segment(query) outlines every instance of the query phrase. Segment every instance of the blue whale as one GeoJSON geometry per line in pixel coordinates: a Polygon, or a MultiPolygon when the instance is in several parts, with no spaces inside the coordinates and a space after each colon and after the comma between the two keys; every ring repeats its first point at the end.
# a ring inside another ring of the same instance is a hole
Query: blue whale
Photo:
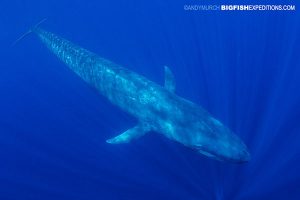
{"type": "Polygon", "coordinates": [[[136,126],[129,129],[115,137],[107,140],[106,142],[112,144],[128,143],[150,132],[156,132],[161,134],[172,140],[182,144],[187,147],[191,148],[204,155],[217,160],[236,162],[244,162],[249,161],[250,155],[246,146],[238,137],[218,120],[211,116],[208,112],[198,105],[175,94],[175,83],[173,74],[168,67],[164,66],[165,76],[165,82],[163,87],[134,72],[101,57],[57,35],[39,28],[37,26],[28,31],[35,33],[48,48],[51,51],[73,71],[86,82],[97,90],[101,94],[107,98],[110,102],[136,118],[138,122],[136,126]]]}

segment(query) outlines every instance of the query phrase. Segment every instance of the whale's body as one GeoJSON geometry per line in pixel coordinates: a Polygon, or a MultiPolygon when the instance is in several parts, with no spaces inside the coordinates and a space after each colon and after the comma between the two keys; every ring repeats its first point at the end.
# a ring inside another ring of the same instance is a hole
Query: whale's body
{"type": "Polygon", "coordinates": [[[111,139],[106,141],[111,144],[126,143],[147,133],[153,131],[161,134],[188,147],[195,149],[206,156],[221,160],[240,162],[248,161],[250,157],[247,148],[241,140],[219,121],[212,117],[209,113],[199,106],[174,94],[175,86],[174,79],[172,74],[168,67],[165,67],[165,84],[164,88],[140,75],[100,57],[93,53],[72,43],[61,37],[39,28],[35,28],[32,32],[35,32],[48,48],[73,71],[85,81],[96,89],[111,102],[126,112],[133,116],[138,120],[138,125],[111,139]]]}

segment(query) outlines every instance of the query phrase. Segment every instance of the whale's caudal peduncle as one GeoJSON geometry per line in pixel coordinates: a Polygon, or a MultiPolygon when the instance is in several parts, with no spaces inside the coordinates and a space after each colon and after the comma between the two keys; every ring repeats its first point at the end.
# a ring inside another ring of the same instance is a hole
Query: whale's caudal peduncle
{"type": "Polygon", "coordinates": [[[202,154],[216,159],[237,162],[244,162],[249,160],[250,158],[247,148],[240,139],[218,120],[212,117],[209,113],[199,106],[187,100],[180,97],[175,94],[175,83],[174,76],[169,68],[165,66],[165,85],[162,87],[140,75],[100,57],[93,53],[70,42],[57,35],[36,27],[30,31],[36,33],[43,43],[62,61],[74,72],[86,82],[96,89],[112,103],[134,117],[138,120],[138,124],[134,127],[115,137],[106,141],[111,144],[127,143],[151,131],[159,133],[190,148],[194,149],[198,152],[202,154]]]}

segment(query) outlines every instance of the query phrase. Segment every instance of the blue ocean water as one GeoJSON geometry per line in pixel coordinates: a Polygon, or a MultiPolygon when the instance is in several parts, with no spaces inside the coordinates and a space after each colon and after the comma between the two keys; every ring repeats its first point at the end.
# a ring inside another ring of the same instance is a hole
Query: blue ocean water
{"type": "MultiPolygon", "coordinates": [[[[0,101],[0,200],[23,199],[29,200],[66,199],[80,200],[93,199],[203,199],[247,200],[258,199],[300,199],[300,68],[300,34],[299,11],[274,12],[270,11],[257,12],[184,11],[184,4],[207,4],[212,2],[183,0],[173,1],[124,1],[120,0],[82,1],[78,0],[40,1],[2,0],[1,4],[0,21],[1,28],[0,37],[1,46],[0,101]],[[234,131],[249,147],[252,159],[249,163],[239,165],[212,160],[153,132],[129,144],[111,145],[104,141],[135,125],[135,119],[114,106],[69,70],[33,35],[29,35],[12,48],[10,44],[30,27],[45,17],[49,19],[40,26],[146,77],[160,84],[164,82],[163,66],[168,65],[176,76],[177,94],[202,106],[234,131]]],[[[271,3],[291,4],[296,2],[275,0],[271,3]]],[[[253,3],[270,3],[271,1],[253,1],[253,3]]],[[[226,1],[214,1],[218,5],[226,1]]]]}

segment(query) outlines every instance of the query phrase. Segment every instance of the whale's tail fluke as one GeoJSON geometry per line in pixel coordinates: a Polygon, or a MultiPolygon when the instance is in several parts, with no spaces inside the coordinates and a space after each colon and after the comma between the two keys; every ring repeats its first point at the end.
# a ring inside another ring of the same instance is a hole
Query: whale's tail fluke
{"type": "Polygon", "coordinates": [[[14,46],[20,41],[27,36],[36,30],[39,26],[41,24],[48,19],[46,18],[44,18],[26,32],[22,35],[16,40],[13,42],[11,46],[13,47],[14,46]]]}

